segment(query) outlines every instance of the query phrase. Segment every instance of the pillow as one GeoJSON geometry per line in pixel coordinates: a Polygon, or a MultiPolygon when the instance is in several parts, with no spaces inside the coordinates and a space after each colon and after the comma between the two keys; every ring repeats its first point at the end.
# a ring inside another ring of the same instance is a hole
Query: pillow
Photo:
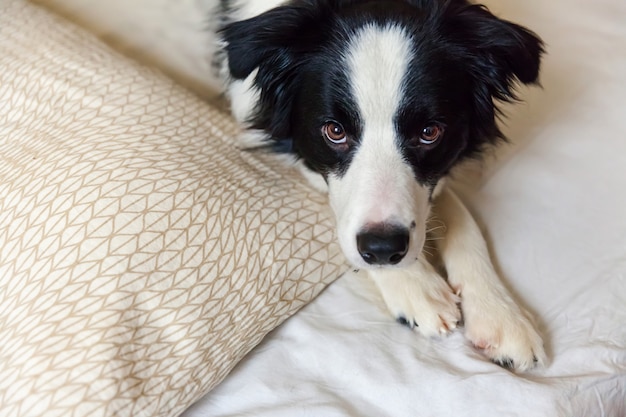
{"type": "Polygon", "coordinates": [[[0,7],[0,303],[0,416],[176,416],[218,383],[240,359],[270,331],[314,297],[345,270],[325,196],[308,186],[295,170],[271,153],[238,151],[233,144],[237,129],[230,118],[154,71],[115,54],[85,32],[23,0],[5,0],[0,7]]]}

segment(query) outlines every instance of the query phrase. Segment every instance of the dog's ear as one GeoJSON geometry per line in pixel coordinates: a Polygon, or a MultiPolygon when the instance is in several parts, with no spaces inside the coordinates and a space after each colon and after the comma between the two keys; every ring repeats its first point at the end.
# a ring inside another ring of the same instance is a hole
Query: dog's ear
{"type": "Polygon", "coordinates": [[[544,45],[537,35],[522,26],[496,17],[484,6],[469,3],[463,0],[448,1],[448,9],[444,11],[445,15],[443,21],[445,36],[464,50],[473,75],[477,81],[488,87],[490,95],[499,100],[508,101],[515,98],[515,85],[516,81],[526,84],[533,84],[538,82],[541,57],[544,52],[544,45]]]}
{"type": "Polygon", "coordinates": [[[226,44],[226,49],[230,73],[235,79],[244,79],[255,69],[266,64],[271,64],[279,70],[284,69],[289,66],[297,54],[305,52],[308,46],[314,42],[313,36],[313,24],[322,10],[317,11],[307,2],[303,2],[303,4],[277,7],[255,17],[226,25],[220,32],[226,44]]]}
{"type": "Polygon", "coordinates": [[[290,135],[290,116],[292,104],[298,84],[300,69],[312,52],[316,51],[324,41],[327,32],[324,27],[332,18],[334,0],[307,0],[293,4],[277,7],[253,18],[228,24],[221,31],[221,35],[224,40],[230,74],[234,79],[246,79],[254,70],[258,70],[253,84],[260,90],[260,100],[252,123],[255,128],[265,130],[277,140],[288,140],[290,135]]]}
{"type": "Polygon", "coordinates": [[[541,57],[544,52],[544,45],[537,35],[523,27],[495,16],[484,6],[471,4],[466,0],[448,0],[443,3],[443,19],[439,20],[443,38],[454,47],[455,54],[461,65],[467,69],[473,92],[472,114],[469,126],[468,155],[477,155],[486,143],[495,143],[500,139],[506,139],[496,121],[499,111],[497,101],[509,102],[517,99],[515,89],[518,83],[527,84],[538,84],[541,57]]]}

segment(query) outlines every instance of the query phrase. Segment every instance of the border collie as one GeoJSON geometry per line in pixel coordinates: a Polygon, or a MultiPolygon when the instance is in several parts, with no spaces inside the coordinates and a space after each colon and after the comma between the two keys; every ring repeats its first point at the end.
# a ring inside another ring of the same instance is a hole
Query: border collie
{"type": "Polygon", "coordinates": [[[234,116],[247,130],[247,142],[270,143],[297,156],[312,181],[326,188],[336,218],[338,239],[345,256],[355,267],[365,269],[377,285],[392,315],[424,336],[445,335],[457,327],[463,317],[465,337],[494,362],[521,372],[545,361],[544,345],[528,314],[516,304],[494,270],[484,238],[468,210],[443,182],[453,167],[463,160],[478,155],[486,146],[504,138],[497,125],[498,103],[515,100],[515,84],[536,84],[544,44],[528,29],[494,16],[486,7],[459,0],[223,0],[219,5],[221,47],[214,60],[222,76],[234,116]],[[447,272],[447,283],[426,259],[424,248],[431,210],[445,225],[445,236],[436,242],[447,272]]]}

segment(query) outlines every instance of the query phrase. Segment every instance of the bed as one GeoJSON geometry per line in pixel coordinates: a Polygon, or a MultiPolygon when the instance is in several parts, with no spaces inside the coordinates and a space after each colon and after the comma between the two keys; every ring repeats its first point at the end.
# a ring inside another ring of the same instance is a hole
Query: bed
{"type": "MultiPolygon", "coordinates": [[[[262,340],[221,383],[181,414],[185,417],[283,416],[366,417],[445,416],[626,417],[626,176],[626,4],[621,0],[564,0],[484,1],[495,13],[530,27],[546,41],[548,51],[541,76],[542,89],[524,89],[522,103],[505,110],[511,116],[503,122],[504,131],[511,141],[481,163],[470,164],[455,177],[454,185],[484,227],[496,264],[515,296],[537,317],[550,360],[547,367],[518,376],[491,363],[471,347],[459,331],[444,339],[425,340],[393,321],[370,282],[360,273],[349,270],[312,301],[262,340]]],[[[201,72],[205,62],[197,43],[185,41],[154,42],[160,29],[128,27],[128,21],[117,25],[112,17],[130,5],[106,15],[85,1],[59,0],[47,2],[115,43],[124,40],[123,49],[132,56],[144,51],[178,80],[193,88],[199,84],[210,90],[211,85],[201,72]]],[[[177,4],[175,13],[157,13],[154,1],[150,14],[152,24],[166,16],[186,16],[196,21],[201,2],[184,1],[177,4]]],[[[110,2],[108,8],[121,7],[123,2],[110,2]]],[[[135,11],[142,10],[142,2],[137,1],[135,11]]]]}

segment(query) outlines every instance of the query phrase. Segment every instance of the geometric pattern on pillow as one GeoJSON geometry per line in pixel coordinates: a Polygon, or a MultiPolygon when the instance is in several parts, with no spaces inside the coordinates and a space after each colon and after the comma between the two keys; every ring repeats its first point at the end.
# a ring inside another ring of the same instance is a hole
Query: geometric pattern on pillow
{"type": "Polygon", "coordinates": [[[333,222],[325,196],[312,189],[282,158],[268,153],[239,151],[233,144],[237,129],[230,118],[158,73],[115,54],[85,32],[22,0],[4,0],[0,6],[0,301],[0,416],[176,416],[221,381],[237,362],[270,331],[308,302],[347,268],[335,240],[333,222]]]}

